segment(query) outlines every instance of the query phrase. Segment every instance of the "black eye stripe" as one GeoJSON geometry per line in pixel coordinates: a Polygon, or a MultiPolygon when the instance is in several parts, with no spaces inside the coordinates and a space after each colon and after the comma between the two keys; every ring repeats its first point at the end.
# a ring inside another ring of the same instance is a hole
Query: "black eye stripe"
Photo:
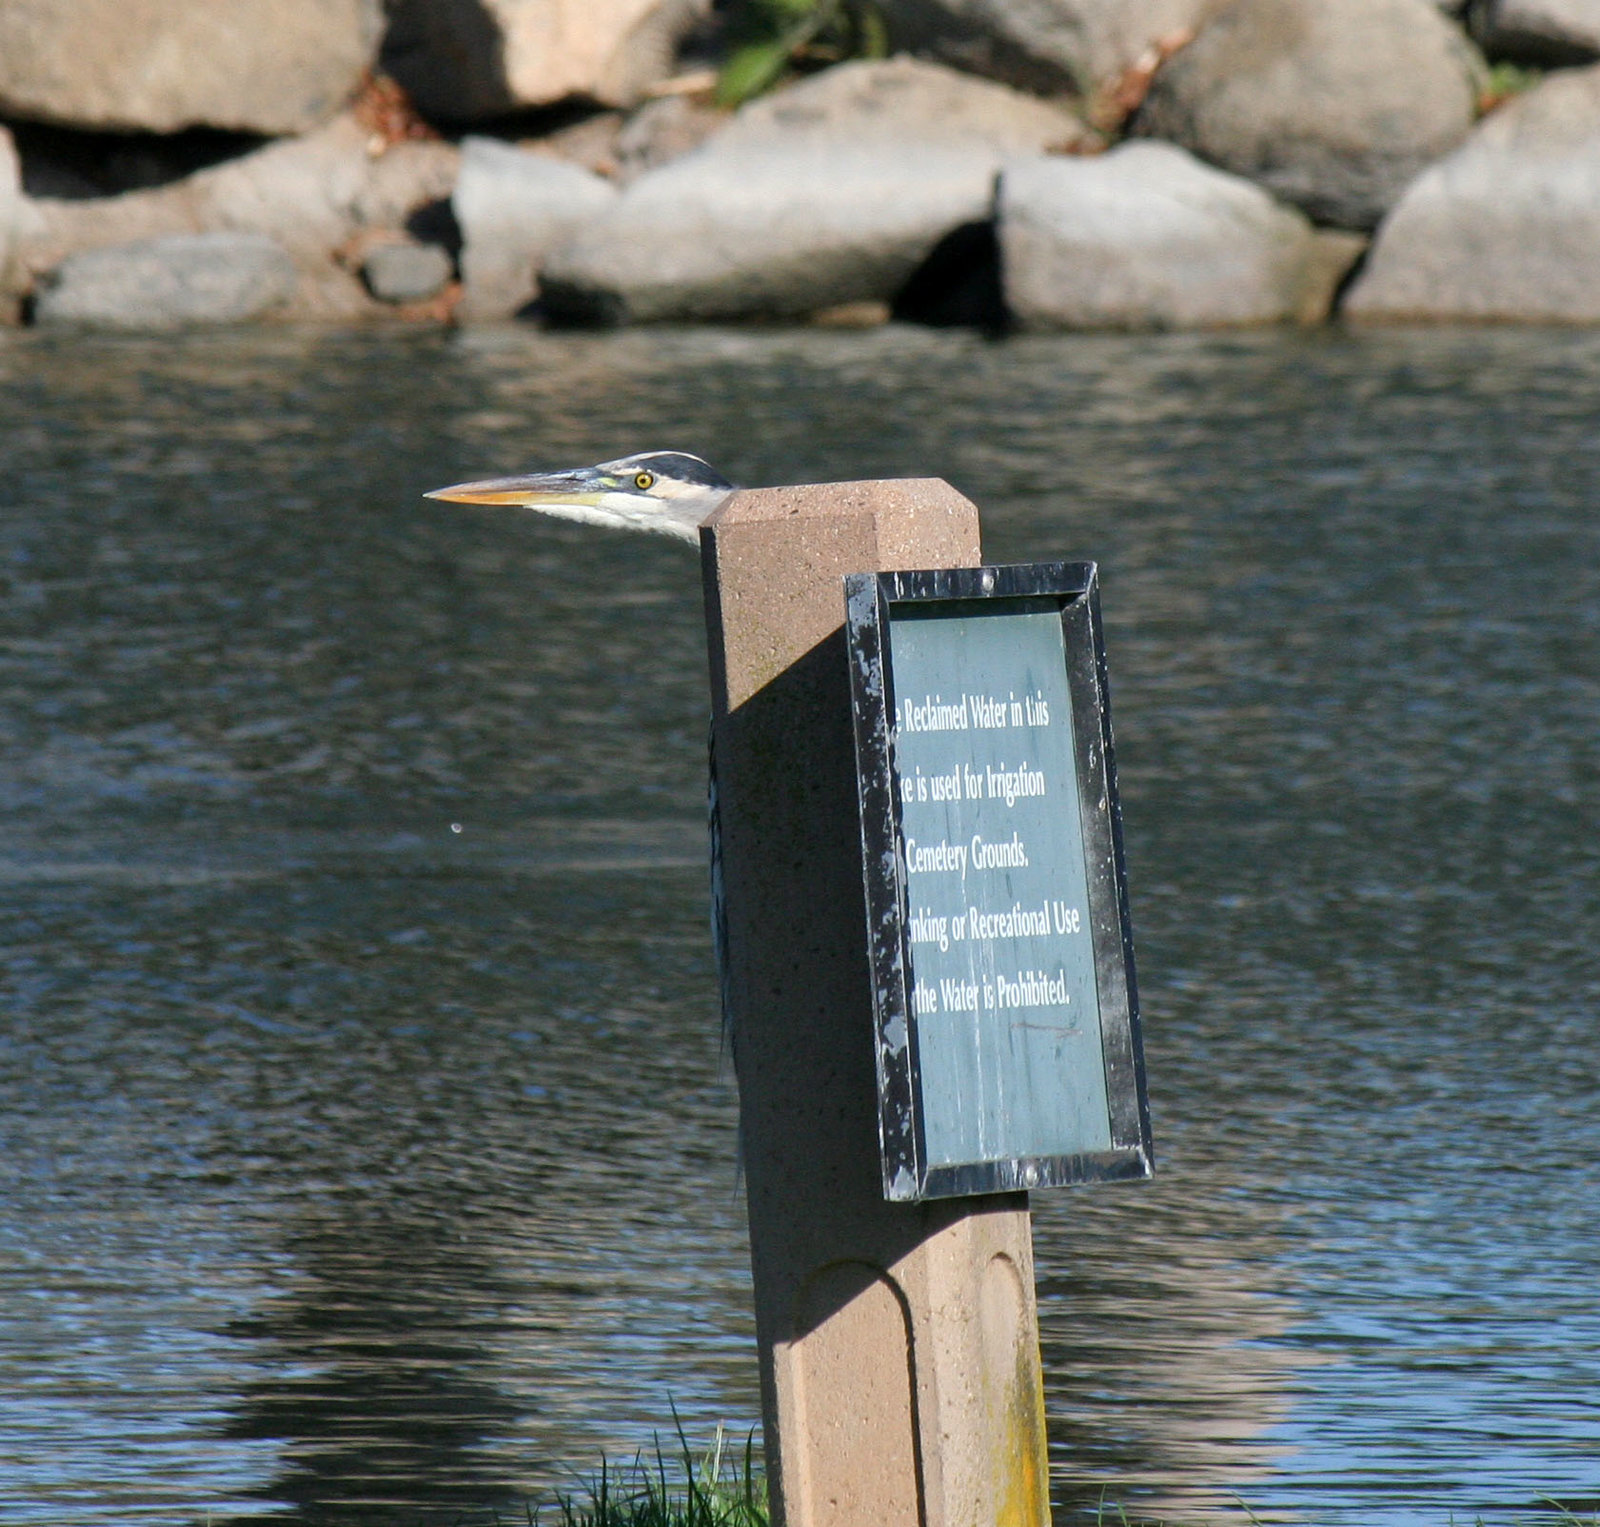
{"type": "Polygon", "coordinates": [[[657,484],[664,479],[678,483],[728,489],[733,485],[702,459],[680,452],[648,452],[601,464],[603,469],[625,474],[630,482],[636,474],[648,471],[657,484]]]}

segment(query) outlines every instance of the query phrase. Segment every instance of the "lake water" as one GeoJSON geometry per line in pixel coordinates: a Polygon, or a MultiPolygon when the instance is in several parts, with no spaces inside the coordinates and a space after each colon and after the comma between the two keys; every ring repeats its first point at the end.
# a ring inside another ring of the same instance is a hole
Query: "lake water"
{"type": "Polygon", "coordinates": [[[705,661],[695,556],[677,544],[420,501],[422,489],[459,478],[669,446],[701,452],[744,483],[944,475],[982,505],[991,561],[1092,557],[1101,563],[1159,1168],[1151,1185],[1037,1195],[1035,1215],[1057,1522],[1084,1524],[1103,1498],[1174,1523],[1300,1522],[1355,1527],[1537,1522],[1543,1496],[1600,1507],[1600,334],[1500,331],[1010,340],[895,328],[874,332],[242,334],[141,338],[0,334],[0,1517],[23,1524],[478,1522],[509,1515],[682,1421],[692,1439],[759,1415],[732,1085],[720,1060],[703,863],[705,661]]]}

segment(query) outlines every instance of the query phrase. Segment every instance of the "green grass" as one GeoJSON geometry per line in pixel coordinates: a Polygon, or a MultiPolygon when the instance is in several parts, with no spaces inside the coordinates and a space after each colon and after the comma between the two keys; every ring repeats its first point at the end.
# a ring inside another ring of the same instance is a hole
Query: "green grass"
{"type": "MultiPolygon", "coordinates": [[[[755,1452],[753,1431],[738,1446],[720,1424],[710,1445],[697,1457],[678,1426],[677,1450],[670,1463],[657,1440],[652,1459],[640,1453],[627,1467],[606,1464],[573,1495],[558,1495],[554,1506],[527,1510],[528,1527],[770,1527],[766,1487],[755,1452]]],[[[1600,1512],[1582,1517],[1552,1498],[1544,1497],[1538,1516],[1514,1521],[1511,1527],[1600,1527],[1600,1512]]],[[[1102,1497],[1093,1519],[1093,1527],[1183,1527],[1178,1523],[1136,1514],[1102,1497]]],[[[1446,1527],[1489,1527],[1480,1516],[1469,1524],[1449,1515],[1446,1527]]],[[[1266,1527],[1243,1500],[1235,1496],[1240,1509],[1255,1527],[1266,1527]]]]}
{"type": "Polygon", "coordinates": [[[1529,68],[1506,62],[1500,62],[1491,66],[1486,87],[1483,92],[1479,105],[1480,112],[1491,110],[1516,96],[1537,86],[1545,78],[1545,72],[1537,68],[1529,68]]]}
{"type": "Polygon", "coordinates": [[[713,1442],[697,1460],[679,1427],[678,1452],[670,1467],[657,1440],[653,1461],[640,1454],[625,1468],[602,1462],[598,1474],[586,1483],[578,1496],[558,1495],[554,1517],[544,1511],[528,1513],[530,1524],[566,1527],[770,1527],[765,1482],[755,1461],[753,1432],[747,1436],[742,1447],[730,1447],[723,1427],[719,1424],[713,1442]]]}
{"type": "Polygon", "coordinates": [[[731,0],[728,10],[731,50],[721,69],[716,92],[717,102],[733,107],[768,90],[795,71],[810,71],[850,59],[886,57],[889,51],[889,34],[876,0],[731,0]]]}

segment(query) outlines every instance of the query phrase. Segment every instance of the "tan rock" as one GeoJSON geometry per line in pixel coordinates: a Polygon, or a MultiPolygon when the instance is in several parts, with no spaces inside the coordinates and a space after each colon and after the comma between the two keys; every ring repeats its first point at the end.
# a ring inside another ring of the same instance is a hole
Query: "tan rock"
{"type": "Polygon", "coordinates": [[[0,271],[4,271],[17,231],[23,197],[20,162],[12,135],[4,126],[0,126],[0,271]]]}
{"type": "Polygon", "coordinates": [[[256,234],[212,233],[171,236],[85,251],[69,258],[45,280],[37,294],[35,320],[40,324],[66,324],[97,328],[144,330],[233,323],[260,317],[291,302],[298,283],[298,271],[286,252],[272,240],[256,234]]]}
{"type": "Polygon", "coordinates": [[[1235,0],[1160,69],[1134,124],[1137,133],[1174,142],[1224,170],[1252,179],[1321,223],[1370,230],[1415,175],[1457,145],[1471,128],[1485,75],[1482,60],[1460,31],[1427,0],[1235,0]]]}
{"type": "Polygon", "coordinates": [[[448,196],[455,182],[460,152],[444,142],[402,142],[374,156],[367,130],[347,114],[307,137],[274,144],[166,187],[101,199],[33,202],[37,224],[21,241],[20,255],[28,270],[38,276],[80,251],[180,234],[230,232],[263,234],[287,249],[302,275],[300,291],[287,310],[290,316],[333,318],[363,315],[375,307],[355,274],[335,260],[335,253],[365,228],[398,227],[416,207],[448,196]]]}
{"type": "Polygon", "coordinates": [[[385,68],[396,77],[426,114],[443,120],[474,121],[579,96],[605,105],[628,105],[640,99],[647,86],[670,73],[678,41],[710,9],[709,0],[394,0],[383,56],[385,68]]]}
{"type": "Polygon", "coordinates": [[[440,141],[417,141],[393,144],[375,156],[368,147],[365,176],[349,210],[362,227],[392,227],[402,225],[410,214],[426,203],[449,198],[460,170],[461,152],[455,145],[440,141]]]}
{"type": "Polygon", "coordinates": [[[536,273],[549,252],[613,203],[618,193],[610,183],[571,163],[547,155],[526,151],[497,140],[469,136],[463,140],[461,168],[451,202],[463,240],[461,267],[465,292],[461,315],[472,321],[512,317],[537,295],[536,273]]]}
{"type": "Polygon", "coordinates": [[[165,132],[202,125],[275,135],[303,132],[329,119],[347,103],[375,56],[383,25],[379,0],[87,0],[5,0],[0,5],[0,115],[85,128],[165,132]]]}
{"type": "Polygon", "coordinates": [[[1216,327],[1323,319],[1337,283],[1365,243],[1358,235],[1317,233],[1302,214],[1278,203],[1250,181],[1205,166],[1172,144],[1131,141],[1103,156],[1091,158],[1036,158],[1008,163],[1000,181],[999,228],[1007,308],[1028,329],[1146,329],[1216,327]]]}
{"type": "Polygon", "coordinates": [[[1106,88],[1160,42],[1192,33],[1224,0],[1005,0],[883,0],[883,8],[896,44],[924,56],[1025,89],[1048,93],[1071,91],[1087,96],[1106,88]]]}
{"type": "Polygon", "coordinates": [[[23,218],[29,208],[21,189],[20,163],[11,134],[0,125],[0,322],[13,322],[16,295],[27,285],[13,256],[21,241],[23,218]]]}
{"type": "Polygon", "coordinates": [[[926,144],[979,145],[1001,151],[1020,152],[1025,145],[1068,147],[1083,135],[1082,123],[1066,109],[946,68],[899,56],[882,62],[860,62],[836,67],[744,107],[710,146],[717,151],[769,140],[784,132],[816,141],[895,144],[911,140],[926,144]]]}
{"type": "Polygon", "coordinates": [[[519,141],[518,147],[575,165],[593,174],[614,178],[618,169],[617,145],[627,119],[626,112],[615,110],[598,112],[547,134],[519,141]]]}
{"type": "Polygon", "coordinates": [[[995,176],[1005,158],[1071,142],[1083,131],[1076,119],[1046,102],[930,64],[902,58],[841,66],[745,107],[705,145],[630,183],[615,203],[555,254],[540,275],[546,302],[556,315],[590,323],[803,315],[843,303],[890,301],[939,240],[959,226],[991,218],[995,176]]]}
{"type": "Polygon", "coordinates": [[[1600,322],[1600,80],[1600,65],[1556,74],[1487,117],[1460,148],[1418,177],[1380,229],[1364,271],[1349,293],[1343,312],[1353,320],[1600,322]]]}
{"type": "Polygon", "coordinates": [[[678,95],[647,102],[629,118],[616,139],[616,175],[625,183],[664,165],[701,146],[730,122],[729,112],[678,95]]]}

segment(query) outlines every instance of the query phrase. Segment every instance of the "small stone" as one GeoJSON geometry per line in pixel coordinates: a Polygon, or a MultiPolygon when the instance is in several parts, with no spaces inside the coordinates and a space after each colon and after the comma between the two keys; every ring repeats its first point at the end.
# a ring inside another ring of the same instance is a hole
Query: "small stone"
{"type": "Polygon", "coordinates": [[[408,243],[385,243],[377,246],[368,253],[362,265],[362,274],[372,295],[382,301],[395,304],[425,301],[437,295],[453,276],[453,264],[447,252],[436,245],[408,243]]]}
{"type": "Polygon", "coordinates": [[[39,284],[34,317],[40,323],[70,323],[116,329],[153,329],[236,322],[258,317],[286,304],[293,297],[298,277],[290,256],[273,240],[254,234],[213,233],[170,237],[92,250],[71,256],[39,284]]]}

